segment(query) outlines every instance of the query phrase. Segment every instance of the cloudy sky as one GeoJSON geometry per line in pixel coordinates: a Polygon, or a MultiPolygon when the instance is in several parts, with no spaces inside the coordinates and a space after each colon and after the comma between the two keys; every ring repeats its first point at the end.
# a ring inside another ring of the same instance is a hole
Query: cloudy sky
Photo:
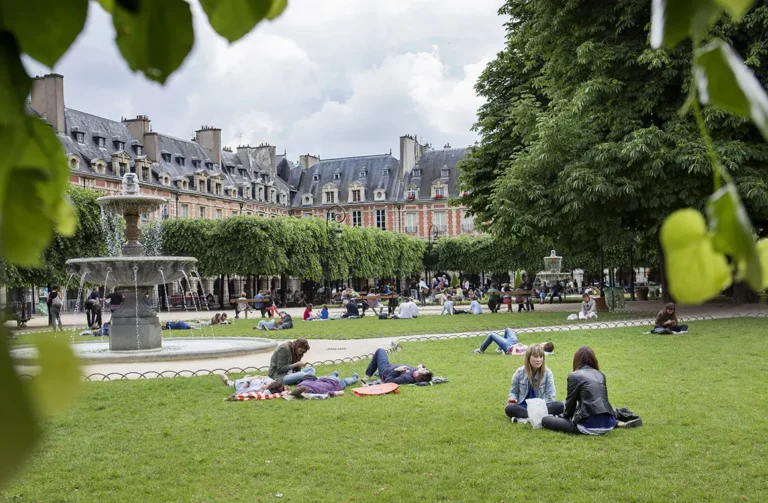
{"type": "MultiPolygon", "coordinates": [[[[470,130],[480,103],[472,87],[483,68],[504,45],[503,21],[496,13],[502,0],[321,0],[290,0],[288,8],[277,20],[259,25],[251,34],[231,45],[212,31],[201,9],[193,2],[195,46],[182,67],[162,87],[129,70],[116,47],[110,18],[92,1],[85,30],[54,70],[65,76],[65,102],[68,107],[114,119],[144,114],[150,117],[154,130],[187,139],[203,124],[222,128],[224,145],[269,143],[286,152],[292,161],[305,152],[327,158],[393,152],[398,157],[398,137],[406,133],[415,134],[441,148],[445,143],[464,147],[477,139],[470,130]]],[[[41,75],[47,69],[32,62],[27,64],[32,74],[41,75]]]]}

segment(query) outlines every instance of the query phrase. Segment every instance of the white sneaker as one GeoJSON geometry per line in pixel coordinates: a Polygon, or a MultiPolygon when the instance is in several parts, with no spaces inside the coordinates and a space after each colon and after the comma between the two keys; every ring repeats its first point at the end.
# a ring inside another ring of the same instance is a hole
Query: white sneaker
{"type": "Polygon", "coordinates": [[[474,354],[484,354],[484,351],[478,348],[473,351],[474,354]]]}
{"type": "Polygon", "coordinates": [[[531,421],[527,418],[519,418],[513,417],[515,418],[511,418],[511,421],[514,423],[523,424],[527,424],[531,421]]]}

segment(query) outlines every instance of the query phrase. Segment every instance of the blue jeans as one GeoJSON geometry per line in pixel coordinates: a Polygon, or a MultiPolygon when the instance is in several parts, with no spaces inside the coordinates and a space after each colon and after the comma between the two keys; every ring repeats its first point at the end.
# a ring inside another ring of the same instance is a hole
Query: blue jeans
{"type": "Polygon", "coordinates": [[[358,377],[353,376],[348,378],[341,378],[331,375],[325,377],[336,380],[339,384],[342,390],[348,386],[357,383],[358,377]]]}
{"type": "Polygon", "coordinates": [[[494,333],[490,333],[479,349],[484,352],[489,347],[492,342],[494,342],[506,353],[511,347],[519,342],[515,332],[510,328],[506,328],[504,334],[504,338],[494,333]]]}
{"type": "Polygon", "coordinates": [[[389,362],[386,350],[379,348],[374,353],[371,361],[366,370],[366,376],[373,376],[378,369],[379,376],[383,381],[391,366],[389,362]]]}
{"type": "Polygon", "coordinates": [[[283,377],[282,382],[285,385],[293,385],[297,384],[303,380],[306,376],[315,374],[315,369],[310,367],[302,371],[292,372],[283,377]]]}
{"type": "Polygon", "coordinates": [[[684,325],[678,325],[671,327],[665,327],[660,325],[656,325],[654,330],[659,329],[663,329],[670,330],[674,332],[688,331],[688,325],[682,324],[684,325]]]}

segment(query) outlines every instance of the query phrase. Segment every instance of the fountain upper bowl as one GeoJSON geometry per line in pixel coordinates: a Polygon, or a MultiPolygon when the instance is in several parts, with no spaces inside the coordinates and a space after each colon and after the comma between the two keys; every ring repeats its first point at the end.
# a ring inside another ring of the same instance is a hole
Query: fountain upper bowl
{"type": "Polygon", "coordinates": [[[121,195],[115,195],[99,197],[97,201],[101,208],[107,211],[120,214],[127,213],[133,213],[135,214],[154,211],[167,202],[164,197],[138,194],[123,194],[121,195]]]}
{"type": "Polygon", "coordinates": [[[109,285],[128,286],[150,286],[177,281],[193,271],[197,263],[197,259],[193,257],[182,257],[160,256],[139,257],[126,256],[122,257],[105,257],[70,259],[66,263],[69,272],[81,278],[85,273],[84,282],[94,284],[103,284],[108,281],[109,285]]]}

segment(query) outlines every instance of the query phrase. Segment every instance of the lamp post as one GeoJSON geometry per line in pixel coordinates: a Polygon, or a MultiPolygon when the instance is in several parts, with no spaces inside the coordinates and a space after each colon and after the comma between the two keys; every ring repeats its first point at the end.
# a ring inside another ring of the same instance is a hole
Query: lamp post
{"type": "MultiPolygon", "coordinates": [[[[439,237],[440,232],[435,224],[431,224],[428,228],[427,233],[428,235],[430,255],[433,248],[433,243],[437,241],[439,237]]],[[[425,269],[426,282],[429,283],[428,271],[425,269]]]]}
{"type": "MultiPolygon", "coordinates": [[[[329,228],[332,221],[336,223],[335,229],[334,230],[336,238],[340,238],[343,232],[340,225],[342,223],[346,220],[346,212],[340,205],[334,205],[327,210],[326,215],[326,224],[329,228]]],[[[326,302],[328,302],[330,298],[330,262],[326,268],[326,289],[325,294],[326,302]]]]}

